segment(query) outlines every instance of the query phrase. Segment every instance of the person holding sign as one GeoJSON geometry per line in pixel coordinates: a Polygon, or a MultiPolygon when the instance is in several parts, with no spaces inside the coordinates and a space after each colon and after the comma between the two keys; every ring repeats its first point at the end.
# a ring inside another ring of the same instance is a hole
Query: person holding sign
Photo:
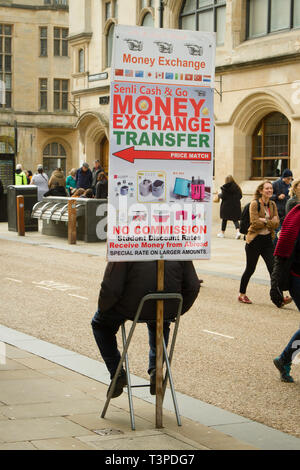
{"type": "MultiPolygon", "coordinates": [[[[116,334],[122,324],[128,319],[133,320],[142,297],[157,290],[157,261],[147,261],[145,262],[111,262],[107,264],[98,299],[98,309],[92,320],[92,328],[95,339],[102,357],[110,374],[111,381],[115,374],[121,356],[117,346],[116,334]]],[[[188,312],[196,299],[200,289],[200,283],[191,261],[165,261],[164,292],[180,293],[183,297],[182,313],[188,312]]],[[[145,303],[139,319],[147,323],[150,347],[148,372],[150,376],[150,393],[155,395],[156,341],[156,301],[149,301],[145,303]]],[[[175,318],[178,306],[176,300],[169,300],[164,302],[164,325],[163,332],[166,345],[168,344],[170,321],[175,318]]],[[[126,375],[125,370],[121,369],[112,398],[116,398],[123,392],[123,388],[126,384],[126,375]]]]}

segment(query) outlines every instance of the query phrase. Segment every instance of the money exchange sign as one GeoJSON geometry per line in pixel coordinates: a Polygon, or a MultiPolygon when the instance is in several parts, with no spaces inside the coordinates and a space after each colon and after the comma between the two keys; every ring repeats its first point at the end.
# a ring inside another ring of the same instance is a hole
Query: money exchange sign
{"type": "Polygon", "coordinates": [[[213,151],[213,96],[215,43],[214,34],[189,31],[145,28],[119,25],[115,29],[111,92],[108,235],[108,261],[126,261],[164,259],[200,259],[210,257],[210,241],[213,151]]]}

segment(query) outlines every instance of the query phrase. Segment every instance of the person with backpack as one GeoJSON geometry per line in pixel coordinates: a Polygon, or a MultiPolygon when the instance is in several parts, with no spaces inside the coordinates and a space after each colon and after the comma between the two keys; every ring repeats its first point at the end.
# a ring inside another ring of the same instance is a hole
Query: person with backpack
{"type": "Polygon", "coordinates": [[[246,268],[242,276],[240,284],[240,292],[237,300],[242,303],[251,304],[251,300],[246,296],[246,291],[250,278],[255,271],[259,256],[262,256],[266,264],[268,270],[271,276],[273,268],[273,245],[272,240],[275,235],[275,230],[279,224],[279,220],[277,208],[275,202],[270,199],[273,193],[273,187],[271,181],[263,181],[257,188],[254,196],[254,200],[250,203],[249,208],[250,225],[247,231],[245,248],[246,254],[246,268]]]}
{"type": "Polygon", "coordinates": [[[241,234],[239,228],[239,220],[241,216],[241,203],[242,193],[241,189],[237,183],[233,179],[232,175],[228,175],[225,180],[225,184],[221,188],[221,193],[217,195],[222,200],[220,208],[220,217],[222,221],[221,232],[217,234],[217,237],[224,238],[228,220],[233,221],[236,229],[236,234],[235,238],[240,240],[241,234]]]}

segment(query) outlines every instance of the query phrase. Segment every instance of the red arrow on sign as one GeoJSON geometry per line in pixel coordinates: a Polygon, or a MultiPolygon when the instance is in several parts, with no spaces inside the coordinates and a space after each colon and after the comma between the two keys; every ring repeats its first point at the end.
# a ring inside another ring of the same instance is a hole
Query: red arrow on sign
{"type": "Polygon", "coordinates": [[[134,147],[129,147],[131,148],[124,149],[114,153],[113,155],[129,162],[133,164],[136,159],[159,159],[170,160],[193,161],[211,161],[211,152],[207,152],[173,151],[139,150],[135,150],[134,147]]]}

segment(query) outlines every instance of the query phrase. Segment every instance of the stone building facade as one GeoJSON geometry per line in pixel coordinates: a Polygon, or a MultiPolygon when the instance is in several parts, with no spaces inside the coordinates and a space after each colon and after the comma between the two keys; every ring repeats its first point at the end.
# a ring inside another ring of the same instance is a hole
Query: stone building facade
{"type": "Polygon", "coordinates": [[[0,107],[0,154],[15,154],[15,163],[21,163],[24,169],[29,169],[35,172],[37,164],[42,163],[46,171],[49,175],[59,165],[66,173],[77,161],[77,133],[74,129],[76,121],[76,109],[71,100],[71,61],[68,43],[69,23],[68,0],[8,0],[0,2],[0,76],[2,93],[0,107]]]}
{"type": "Polygon", "coordinates": [[[291,168],[296,176],[300,176],[300,160],[298,156],[298,142],[300,138],[300,2],[295,0],[172,0],[70,0],[70,45],[72,57],[72,96],[79,114],[76,124],[79,133],[78,148],[79,158],[91,162],[100,156],[103,166],[107,169],[108,161],[110,61],[112,32],[116,23],[171,28],[194,29],[215,31],[217,43],[216,59],[215,106],[215,189],[220,188],[228,174],[232,174],[243,190],[246,200],[250,198],[261,179],[268,178],[274,179],[287,167],[291,168]]]}

